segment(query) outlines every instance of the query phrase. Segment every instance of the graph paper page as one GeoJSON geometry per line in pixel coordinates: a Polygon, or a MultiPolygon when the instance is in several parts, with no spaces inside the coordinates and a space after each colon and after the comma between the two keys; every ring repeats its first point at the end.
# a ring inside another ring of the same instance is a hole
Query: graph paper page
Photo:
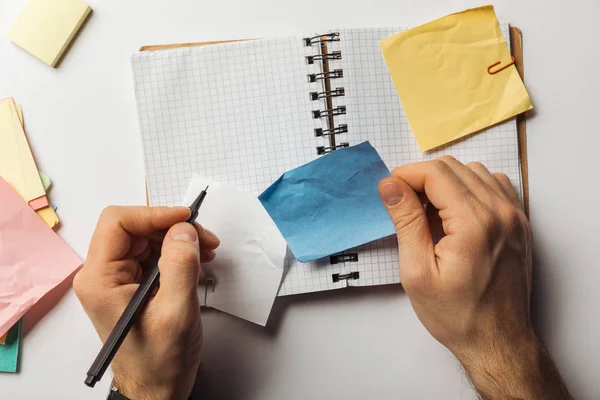
{"type": "MultiPolygon", "coordinates": [[[[326,128],[324,120],[312,118],[312,110],[322,108],[322,103],[309,100],[309,93],[322,89],[319,83],[310,83],[307,74],[321,72],[319,63],[308,65],[305,58],[318,52],[315,46],[307,47],[301,38],[269,39],[141,53],[133,56],[132,63],[134,83],[143,146],[149,205],[180,205],[191,178],[197,174],[225,183],[257,196],[285,172],[317,158],[316,146],[323,145],[323,138],[314,138],[314,127],[326,128]]],[[[284,268],[284,276],[279,295],[302,293],[346,287],[346,281],[332,283],[332,274],[344,272],[344,264],[330,265],[328,258],[301,265],[288,250],[284,268]]]]}
{"type": "MultiPolygon", "coordinates": [[[[454,143],[426,153],[420,151],[410,127],[379,46],[378,41],[407,29],[398,27],[368,29],[348,29],[334,30],[340,33],[340,42],[329,43],[329,51],[342,51],[342,60],[331,61],[331,68],[343,68],[343,78],[332,80],[332,87],[344,87],[346,96],[333,98],[334,106],[346,105],[348,114],[336,117],[336,123],[348,125],[348,133],[339,135],[336,141],[357,144],[368,139],[390,169],[403,164],[433,159],[448,153],[463,162],[478,161],[483,163],[493,172],[506,172],[521,196],[522,188],[516,121],[513,119],[454,143]]],[[[364,286],[399,283],[397,244],[395,237],[389,237],[348,251],[345,253],[359,252],[359,261],[346,263],[346,273],[359,271],[360,279],[347,282],[352,286],[364,286]]],[[[505,23],[500,25],[504,36],[508,39],[509,26],[505,23]]]]}

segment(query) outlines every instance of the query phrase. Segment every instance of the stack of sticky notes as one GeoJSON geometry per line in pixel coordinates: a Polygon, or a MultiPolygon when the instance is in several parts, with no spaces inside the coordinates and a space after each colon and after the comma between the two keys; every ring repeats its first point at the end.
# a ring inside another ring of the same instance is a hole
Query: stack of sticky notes
{"type": "Polygon", "coordinates": [[[25,8],[8,33],[8,37],[11,41],[50,66],[55,67],[76,34],[92,10],[87,4],[80,0],[28,0],[25,8]]]}
{"type": "Polygon", "coordinates": [[[17,372],[21,331],[21,323],[20,318],[48,292],[65,279],[81,264],[80,260],[52,229],[58,225],[58,218],[47,196],[51,181],[46,175],[38,171],[25,134],[21,107],[16,104],[13,99],[2,99],[0,103],[0,291],[2,298],[0,305],[0,372],[17,372]]]}
{"type": "Polygon", "coordinates": [[[11,98],[0,100],[0,176],[4,178],[45,222],[52,228],[58,224],[59,220],[52,206],[49,202],[46,193],[51,183],[48,177],[38,171],[24,131],[22,108],[11,98]]]}

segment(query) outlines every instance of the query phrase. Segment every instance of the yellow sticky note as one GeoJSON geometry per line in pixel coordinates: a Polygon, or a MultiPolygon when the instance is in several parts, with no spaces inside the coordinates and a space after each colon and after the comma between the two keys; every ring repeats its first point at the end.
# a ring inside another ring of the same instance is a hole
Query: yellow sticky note
{"type": "Polygon", "coordinates": [[[55,212],[50,205],[47,207],[43,208],[36,211],[36,212],[44,221],[50,228],[54,228],[58,223],[59,221],[58,217],[55,212]]]}
{"type": "Polygon", "coordinates": [[[81,0],[28,0],[26,6],[17,20],[8,33],[8,39],[50,66],[55,67],[65,50],[91,11],[90,7],[81,0]]]}
{"type": "Polygon", "coordinates": [[[511,62],[511,55],[492,6],[485,6],[453,14],[382,40],[380,44],[397,91],[421,151],[426,151],[498,123],[532,108],[529,96],[515,67],[511,66],[493,75],[488,73],[488,66],[500,61],[500,67],[511,62]]]}
{"type": "Polygon", "coordinates": [[[9,99],[0,100],[0,174],[21,196],[25,201],[29,202],[46,194],[43,186],[23,129],[21,120],[13,100],[9,99]]]}

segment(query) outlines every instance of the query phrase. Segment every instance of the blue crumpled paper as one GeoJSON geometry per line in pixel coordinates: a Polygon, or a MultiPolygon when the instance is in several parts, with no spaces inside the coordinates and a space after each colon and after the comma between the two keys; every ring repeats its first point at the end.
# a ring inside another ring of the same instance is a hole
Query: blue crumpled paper
{"type": "Polygon", "coordinates": [[[281,232],[297,260],[301,262],[307,262],[324,257],[394,234],[395,230],[386,210],[379,197],[377,186],[380,180],[391,175],[389,171],[377,152],[368,141],[358,145],[338,150],[302,166],[285,173],[274,183],[260,195],[259,199],[281,232]]]}

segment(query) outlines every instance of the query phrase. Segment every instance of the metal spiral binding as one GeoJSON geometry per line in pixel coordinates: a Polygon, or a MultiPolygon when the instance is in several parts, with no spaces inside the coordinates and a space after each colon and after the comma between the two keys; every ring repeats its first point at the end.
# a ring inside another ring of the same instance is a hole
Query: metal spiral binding
{"type": "Polygon", "coordinates": [[[332,109],[322,110],[313,110],[312,112],[313,114],[313,118],[318,119],[318,118],[342,115],[346,114],[346,107],[344,106],[340,106],[332,109]]]}
{"type": "MultiPolygon", "coordinates": [[[[313,129],[315,137],[324,137],[328,139],[328,146],[316,146],[317,155],[323,155],[341,148],[350,147],[348,142],[336,142],[337,135],[348,133],[348,124],[341,124],[336,126],[335,117],[346,114],[346,105],[339,105],[334,107],[333,98],[347,95],[343,87],[332,88],[332,80],[344,77],[343,69],[330,68],[331,64],[342,59],[342,51],[328,51],[328,42],[340,42],[340,32],[328,33],[310,38],[304,38],[305,46],[319,45],[319,54],[306,56],[307,64],[312,65],[320,61],[322,69],[319,73],[308,74],[309,83],[317,83],[323,86],[323,90],[310,92],[311,101],[323,101],[325,106],[323,110],[313,110],[312,114],[315,119],[325,118],[327,122],[327,127],[313,129]]],[[[330,264],[358,262],[358,253],[337,254],[330,257],[330,264]]],[[[355,280],[360,278],[359,272],[355,271],[344,274],[332,274],[332,282],[355,280]]]]}
{"type": "Polygon", "coordinates": [[[348,132],[348,128],[347,124],[343,124],[333,129],[329,129],[315,128],[314,133],[315,131],[315,137],[319,137],[331,135],[334,135],[348,132]]]}
{"type": "Polygon", "coordinates": [[[344,96],[345,94],[345,89],[343,88],[335,88],[337,89],[321,92],[311,92],[310,95],[311,100],[315,101],[321,99],[329,97],[337,97],[344,96]]]}
{"type": "Polygon", "coordinates": [[[311,74],[308,75],[309,79],[309,82],[313,83],[318,81],[319,80],[327,80],[331,79],[342,78],[343,76],[343,70],[339,69],[334,70],[321,73],[311,74]]]}
{"type": "Polygon", "coordinates": [[[342,51],[328,51],[327,46],[327,42],[340,42],[340,36],[339,32],[331,33],[319,35],[309,38],[304,38],[304,42],[306,46],[319,45],[319,54],[311,55],[306,57],[307,63],[312,64],[319,61],[322,63],[322,72],[309,74],[308,75],[309,82],[314,83],[322,82],[324,87],[324,91],[315,91],[310,93],[310,99],[313,101],[324,100],[325,106],[323,110],[313,110],[312,113],[314,119],[324,118],[327,122],[327,128],[319,128],[315,129],[314,133],[316,137],[327,137],[329,142],[329,146],[317,146],[317,155],[326,154],[340,148],[348,147],[350,143],[336,143],[336,135],[348,132],[348,125],[343,125],[335,126],[335,117],[346,114],[346,106],[333,106],[333,98],[345,96],[345,89],[342,87],[332,88],[331,80],[344,77],[343,70],[330,68],[330,63],[342,59],[342,51]]]}
{"type": "Polygon", "coordinates": [[[330,152],[334,151],[339,148],[349,147],[349,143],[347,142],[343,142],[338,145],[326,147],[324,146],[319,146],[315,149],[317,149],[317,154],[320,155],[326,154],[330,152]]]}
{"type": "Polygon", "coordinates": [[[332,282],[334,283],[338,282],[342,280],[358,279],[360,278],[360,274],[357,270],[356,272],[352,272],[347,274],[332,274],[332,282]]]}
{"type": "Polygon", "coordinates": [[[317,43],[334,42],[340,41],[339,33],[337,32],[333,32],[335,33],[331,33],[320,35],[319,35],[309,38],[304,38],[305,45],[308,46],[312,46],[312,45],[317,43]]]}
{"type": "Polygon", "coordinates": [[[330,263],[333,264],[349,262],[357,262],[358,260],[358,254],[356,253],[351,253],[347,254],[342,254],[330,256],[330,263]]]}
{"type": "Polygon", "coordinates": [[[338,60],[342,59],[342,55],[341,51],[334,51],[334,52],[321,55],[314,55],[308,56],[306,57],[308,65],[309,64],[314,64],[314,61],[319,60],[338,60]]]}

